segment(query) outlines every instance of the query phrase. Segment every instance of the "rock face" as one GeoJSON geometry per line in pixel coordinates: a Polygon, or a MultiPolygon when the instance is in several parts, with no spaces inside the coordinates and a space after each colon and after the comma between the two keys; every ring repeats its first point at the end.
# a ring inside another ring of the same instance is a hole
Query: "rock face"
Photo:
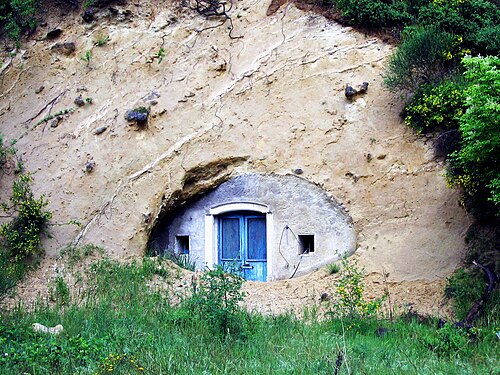
{"type": "Polygon", "coordinates": [[[44,244],[50,257],[66,244],[90,242],[103,246],[114,256],[123,258],[145,254],[150,234],[160,213],[164,215],[189,200],[243,173],[288,175],[300,165],[301,178],[320,186],[350,213],[358,240],[356,254],[369,273],[388,272],[390,281],[445,278],[460,262],[468,219],[458,204],[458,193],[446,187],[443,164],[435,159],[430,146],[406,129],[399,118],[400,102],[382,87],[383,67],[392,47],[309,13],[304,13],[289,5],[267,18],[264,7],[242,0],[231,10],[234,26],[232,34],[243,38],[230,39],[225,26],[198,32],[217,23],[170,4],[158,9],[146,1],[136,8],[130,21],[100,18],[99,29],[111,38],[107,44],[94,48],[96,26],[81,23],[78,16],[59,25],[67,39],[79,42],[70,46],[57,45],[64,55],[50,54],[50,41],[38,41],[28,45],[29,55],[15,57],[10,65],[3,68],[0,92],[0,117],[7,142],[16,139],[27,170],[33,172],[35,193],[46,195],[56,222],[80,221],[84,227],[54,226],[44,244]],[[79,88],[84,86],[94,105],[79,107],[59,126],[49,130],[35,124],[46,115],[72,107],[79,88]],[[124,116],[129,108],[150,107],[146,98],[153,92],[158,93],[149,114],[148,125],[141,131],[128,126],[124,116]],[[346,83],[369,82],[369,91],[350,102],[343,93],[346,83]],[[90,174],[82,170],[82,162],[91,156],[97,167],[90,174]],[[92,48],[92,59],[87,66],[79,57],[92,48]],[[99,135],[94,130],[103,127],[108,130],[99,135]],[[35,90],[43,85],[45,89],[35,95],[35,90]]]}

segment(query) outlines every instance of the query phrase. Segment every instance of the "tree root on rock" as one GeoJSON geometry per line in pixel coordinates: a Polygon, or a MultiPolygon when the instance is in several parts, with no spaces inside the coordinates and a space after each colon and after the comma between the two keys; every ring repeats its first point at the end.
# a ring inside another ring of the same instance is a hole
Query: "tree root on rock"
{"type": "Polygon", "coordinates": [[[218,0],[190,0],[185,6],[189,7],[190,9],[195,11],[199,14],[205,17],[206,19],[215,17],[216,18],[222,18],[221,23],[217,25],[211,26],[205,28],[200,30],[196,30],[197,34],[210,29],[214,29],[223,26],[228,20],[230,24],[229,29],[229,37],[232,39],[239,39],[244,37],[242,36],[233,36],[232,34],[234,27],[232,20],[228,13],[232,8],[233,4],[231,0],[227,9],[226,8],[227,2],[218,0]]]}

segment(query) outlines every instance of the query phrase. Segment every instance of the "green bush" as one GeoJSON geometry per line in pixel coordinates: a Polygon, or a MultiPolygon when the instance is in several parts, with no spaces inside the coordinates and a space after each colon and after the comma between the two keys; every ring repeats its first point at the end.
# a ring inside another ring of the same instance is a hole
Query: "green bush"
{"type": "Polygon", "coordinates": [[[31,189],[32,177],[28,174],[23,174],[13,183],[12,194],[10,201],[11,205],[1,204],[2,209],[14,217],[11,221],[0,226],[0,235],[11,257],[16,261],[20,261],[27,257],[40,254],[42,250],[40,247],[40,237],[46,227],[47,222],[52,217],[52,213],[43,209],[49,204],[43,196],[36,199],[31,189]]]}
{"type": "Polygon", "coordinates": [[[476,53],[486,53],[497,54],[500,49],[500,7],[494,1],[486,0],[434,0],[421,8],[418,17],[418,24],[428,27],[433,26],[439,29],[462,37],[464,42],[464,46],[472,50],[476,53]]]}
{"type": "Polygon", "coordinates": [[[410,23],[412,17],[410,13],[409,3],[404,1],[363,0],[333,0],[334,5],[341,13],[343,18],[352,25],[359,25],[372,27],[383,26],[389,26],[404,25],[410,23]]]}
{"type": "Polygon", "coordinates": [[[20,262],[13,261],[13,260],[10,256],[10,254],[7,250],[0,247],[0,299],[24,277],[25,271],[25,266],[20,262]]]}
{"type": "Polygon", "coordinates": [[[436,331],[436,335],[426,339],[428,348],[434,352],[439,356],[452,357],[457,357],[469,348],[470,336],[468,332],[464,329],[459,327],[456,327],[449,323],[446,323],[443,327],[436,331]]]}
{"type": "Polygon", "coordinates": [[[34,30],[36,24],[35,15],[39,8],[39,4],[38,0],[0,0],[0,23],[7,32],[10,37],[16,41],[19,42],[22,31],[26,29],[34,30]]]}
{"type": "Polygon", "coordinates": [[[461,149],[451,154],[451,163],[448,172],[448,179],[450,184],[462,187],[467,195],[473,196],[488,188],[487,199],[493,202],[496,206],[496,213],[500,214],[500,132],[498,126],[498,120],[500,116],[500,58],[491,56],[487,57],[464,58],[463,63],[466,68],[465,76],[467,81],[467,87],[465,91],[467,110],[460,119],[460,130],[462,137],[461,149]]]}
{"type": "Polygon", "coordinates": [[[465,97],[463,84],[459,82],[450,80],[446,80],[437,85],[427,84],[422,85],[405,106],[402,114],[404,119],[405,124],[414,129],[419,133],[425,133],[437,130],[457,129],[459,125],[459,118],[465,111],[465,97]]]}
{"type": "Polygon", "coordinates": [[[475,301],[480,298],[486,287],[486,286],[483,276],[477,272],[472,271],[460,268],[451,276],[447,279],[447,284],[445,290],[445,296],[452,300],[452,304],[455,315],[459,321],[464,319],[475,301]]]}
{"type": "Polygon", "coordinates": [[[57,303],[61,305],[67,305],[70,301],[70,290],[68,285],[62,276],[58,276],[51,281],[51,285],[49,287],[49,294],[50,300],[57,303]]]}
{"type": "Polygon", "coordinates": [[[192,297],[187,302],[187,306],[194,311],[203,319],[208,323],[210,328],[217,334],[224,336],[229,334],[238,336],[245,335],[245,328],[240,315],[241,311],[239,304],[244,298],[241,288],[244,281],[242,277],[233,273],[226,272],[221,266],[217,266],[215,269],[206,271],[201,277],[200,281],[194,288],[192,297]]]}
{"type": "Polygon", "coordinates": [[[453,72],[455,67],[455,59],[451,52],[456,48],[456,40],[453,35],[433,27],[422,28],[407,28],[403,34],[403,41],[390,58],[388,62],[387,72],[384,78],[384,82],[389,89],[393,91],[399,90],[415,92],[420,85],[426,83],[440,82],[446,76],[453,72]]]}
{"type": "Polygon", "coordinates": [[[373,316],[379,311],[382,304],[383,298],[379,298],[372,301],[367,301],[363,295],[365,286],[364,281],[364,270],[359,267],[356,260],[350,261],[345,257],[342,261],[342,267],[340,273],[340,278],[337,282],[334,296],[329,313],[332,318],[348,318],[352,319],[365,318],[373,316]]]}

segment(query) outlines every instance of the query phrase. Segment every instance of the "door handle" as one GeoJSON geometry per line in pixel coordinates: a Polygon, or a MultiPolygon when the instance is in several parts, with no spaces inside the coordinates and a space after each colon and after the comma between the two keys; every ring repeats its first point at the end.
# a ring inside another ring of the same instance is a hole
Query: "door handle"
{"type": "Polygon", "coordinates": [[[243,264],[241,266],[242,269],[251,269],[255,268],[251,265],[247,263],[243,264]]]}

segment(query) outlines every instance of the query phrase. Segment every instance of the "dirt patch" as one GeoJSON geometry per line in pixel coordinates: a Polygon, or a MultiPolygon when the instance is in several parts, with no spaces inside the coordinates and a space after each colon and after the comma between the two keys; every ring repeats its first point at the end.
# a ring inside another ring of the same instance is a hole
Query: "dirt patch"
{"type": "MultiPolygon", "coordinates": [[[[273,316],[281,314],[290,313],[302,319],[307,314],[315,313],[320,318],[329,310],[330,298],[334,293],[339,276],[335,274],[331,276],[324,268],[301,277],[270,282],[244,282],[242,289],[245,295],[244,305],[247,310],[273,316]]],[[[17,287],[10,296],[0,302],[0,308],[11,308],[21,303],[28,309],[34,308],[38,303],[54,305],[53,286],[55,278],[62,277],[68,285],[73,300],[78,301],[83,297],[87,288],[86,277],[90,265],[102,258],[102,254],[96,253],[74,263],[70,262],[67,257],[56,259],[45,259],[38,269],[29,274],[26,280],[17,287]]],[[[372,273],[365,277],[365,297],[370,300],[380,297],[388,290],[390,298],[385,300],[383,310],[386,315],[392,310],[397,315],[408,311],[410,307],[419,314],[448,318],[452,316],[451,308],[443,294],[446,280],[430,281],[420,280],[409,282],[385,282],[382,274],[372,273]]],[[[181,268],[168,260],[161,264],[166,268],[170,276],[166,279],[156,276],[151,281],[147,281],[147,286],[163,293],[174,305],[190,295],[193,285],[200,277],[200,272],[192,272],[181,268]]]]}

